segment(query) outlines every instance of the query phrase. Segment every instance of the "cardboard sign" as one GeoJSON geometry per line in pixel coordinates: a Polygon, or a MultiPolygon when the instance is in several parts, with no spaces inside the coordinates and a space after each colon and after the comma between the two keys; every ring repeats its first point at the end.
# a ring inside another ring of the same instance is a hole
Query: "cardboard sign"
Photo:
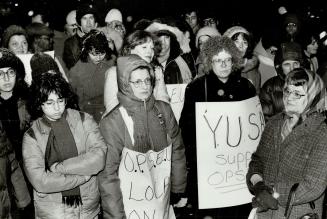
{"type": "Polygon", "coordinates": [[[258,146],[265,124],[261,106],[257,96],[246,100],[235,102],[206,102],[196,103],[196,124],[198,179],[199,209],[227,207],[239,205],[251,202],[252,196],[248,190],[246,183],[246,176],[251,156],[258,146]]]}
{"type": "MultiPolygon", "coordinates": [[[[29,85],[31,85],[32,79],[31,70],[30,61],[32,57],[35,54],[17,54],[17,57],[23,62],[25,69],[25,79],[24,77],[25,82],[29,85]]],[[[43,52],[49,55],[53,58],[54,58],[54,51],[46,51],[48,52],[43,52]]]]}
{"type": "Polygon", "coordinates": [[[180,118],[182,109],[183,109],[185,93],[185,89],[187,85],[188,84],[168,84],[166,85],[168,94],[170,99],[170,104],[174,114],[177,121],[178,123],[180,118]]]}

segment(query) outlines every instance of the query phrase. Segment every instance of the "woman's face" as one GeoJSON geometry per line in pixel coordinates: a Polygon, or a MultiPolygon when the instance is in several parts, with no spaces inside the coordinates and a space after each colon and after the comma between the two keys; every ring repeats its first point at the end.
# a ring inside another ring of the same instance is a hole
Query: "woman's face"
{"type": "Polygon", "coordinates": [[[308,45],[307,46],[306,51],[310,54],[308,55],[313,55],[317,54],[318,48],[318,43],[313,37],[312,40],[310,44],[308,45]]]}
{"type": "Polygon", "coordinates": [[[94,49],[90,51],[89,50],[88,56],[89,54],[89,59],[90,59],[92,63],[96,64],[96,65],[103,61],[106,55],[106,53],[104,52],[97,51],[94,49]]]}
{"type": "Polygon", "coordinates": [[[152,61],[154,54],[154,44],[152,40],[153,39],[148,39],[145,43],[141,44],[140,44],[136,46],[132,49],[131,50],[131,54],[135,54],[139,56],[144,60],[149,63],[152,61]]]}
{"type": "Polygon", "coordinates": [[[149,73],[148,69],[136,69],[131,73],[130,80],[131,87],[134,94],[137,98],[141,100],[145,100],[150,96],[152,91],[150,74],[149,73]]]}
{"type": "Polygon", "coordinates": [[[210,36],[206,35],[202,35],[204,36],[200,36],[198,39],[198,46],[200,51],[201,51],[205,42],[210,39],[210,36]]]}
{"type": "Polygon", "coordinates": [[[55,92],[51,92],[48,97],[48,100],[41,105],[42,110],[45,116],[51,121],[55,121],[61,118],[62,115],[65,109],[66,104],[66,100],[63,98],[59,98],[59,97],[55,92]]]}
{"type": "Polygon", "coordinates": [[[13,35],[10,39],[8,45],[8,49],[15,53],[16,54],[26,54],[28,51],[28,43],[25,36],[23,35],[13,35]]]}
{"type": "Polygon", "coordinates": [[[13,69],[9,67],[3,67],[5,68],[0,68],[0,92],[12,92],[14,88],[16,81],[16,71],[13,69]]]}
{"type": "Polygon", "coordinates": [[[222,51],[212,57],[211,64],[212,62],[212,68],[215,74],[217,75],[218,79],[225,83],[228,79],[232,71],[232,58],[231,54],[224,50],[222,50],[222,51]]]}
{"type": "Polygon", "coordinates": [[[244,38],[242,34],[241,35],[240,33],[234,42],[237,48],[241,51],[242,55],[243,56],[244,56],[247,50],[248,46],[248,41],[244,38]]]}
{"type": "Polygon", "coordinates": [[[285,111],[289,114],[295,114],[299,115],[303,113],[308,103],[307,93],[306,90],[307,90],[305,85],[302,86],[288,85],[284,88],[283,93],[283,100],[285,108],[285,111]]]}

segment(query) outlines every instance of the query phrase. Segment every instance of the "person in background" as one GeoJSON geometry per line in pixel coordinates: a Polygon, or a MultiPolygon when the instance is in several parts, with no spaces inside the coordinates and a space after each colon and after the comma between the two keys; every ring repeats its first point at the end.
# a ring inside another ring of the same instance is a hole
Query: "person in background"
{"type": "MultiPolygon", "coordinates": [[[[209,39],[215,36],[221,36],[217,29],[216,29],[212,27],[207,26],[200,28],[196,35],[195,45],[199,52],[200,53],[202,49],[205,42],[209,39]]],[[[197,72],[198,73],[197,76],[201,76],[205,74],[205,72],[203,62],[200,58],[200,56],[199,54],[196,60],[197,72]]]]}
{"type": "Polygon", "coordinates": [[[28,36],[29,43],[28,43],[31,53],[41,52],[48,51],[52,51],[53,49],[53,40],[54,34],[53,30],[44,24],[38,23],[32,23],[26,27],[26,31],[28,36]]]}
{"type": "Polygon", "coordinates": [[[105,20],[107,27],[109,27],[115,30],[120,33],[122,38],[124,38],[126,34],[126,29],[123,23],[123,19],[122,14],[119,9],[113,8],[107,14],[105,18],[105,20]]]}
{"type": "Polygon", "coordinates": [[[92,115],[97,122],[99,122],[102,116],[105,111],[104,102],[104,93],[105,73],[110,67],[114,65],[114,59],[112,56],[112,52],[108,45],[107,39],[105,35],[100,31],[96,30],[92,30],[84,37],[82,51],[80,58],[74,67],[69,71],[68,78],[74,90],[79,97],[79,105],[81,110],[86,112],[92,115]]]}
{"type": "Polygon", "coordinates": [[[315,33],[313,30],[308,29],[304,31],[303,31],[300,37],[299,38],[299,43],[303,49],[304,53],[304,56],[308,66],[307,65],[307,69],[309,69],[315,73],[317,73],[317,71],[319,67],[318,59],[317,57],[319,46],[318,42],[319,38],[315,33]]]}
{"type": "MultiPolygon", "coordinates": [[[[171,218],[174,210],[168,205],[178,203],[185,196],[186,178],[187,173],[185,159],[185,152],[180,130],[172,110],[169,104],[162,101],[155,100],[152,93],[154,81],[152,75],[154,75],[152,67],[149,63],[138,56],[133,54],[131,55],[119,57],[117,61],[118,94],[117,94],[120,105],[100,121],[100,130],[106,141],[108,148],[106,163],[104,170],[98,176],[99,182],[99,186],[104,214],[104,219],[115,218],[128,218],[134,211],[145,212],[154,212],[156,218],[166,219],[171,218]],[[154,185],[154,190],[164,187],[162,194],[150,200],[145,203],[131,198],[129,188],[133,182],[133,190],[140,192],[145,191],[150,187],[154,185]],[[136,170],[129,173],[124,166],[127,156],[135,160],[142,157],[146,159],[144,165],[140,165],[141,171],[136,170]],[[153,167],[152,163],[153,159],[158,160],[153,167]],[[163,159],[163,154],[168,157],[163,159]]],[[[178,205],[181,207],[186,204],[185,200],[183,205],[178,205]]]]}
{"type": "Polygon", "coordinates": [[[2,47],[7,48],[16,54],[27,54],[28,52],[28,46],[27,35],[26,31],[23,27],[16,25],[10,25],[10,26],[6,28],[2,36],[2,47]]]}
{"type": "Polygon", "coordinates": [[[224,36],[226,36],[232,39],[237,47],[239,49],[243,56],[243,60],[242,77],[243,77],[249,80],[255,87],[258,95],[260,93],[261,83],[261,75],[258,69],[259,65],[259,61],[257,57],[253,54],[254,42],[253,36],[244,28],[240,26],[233,26],[225,31],[224,36]]]}
{"type": "Polygon", "coordinates": [[[275,115],[283,111],[284,107],[282,100],[283,92],[283,88],[285,77],[289,72],[296,68],[303,67],[304,65],[303,56],[303,52],[301,47],[298,43],[292,42],[282,43],[278,48],[276,54],[274,58],[274,64],[276,71],[278,75],[269,79],[265,83],[262,87],[259,96],[263,112],[266,120],[275,115]]]}
{"type": "MultiPolygon", "coordinates": [[[[136,30],[128,35],[125,39],[122,50],[122,56],[126,56],[132,54],[137,55],[147,62],[151,64],[154,69],[154,75],[151,76],[155,79],[153,94],[156,100],[160,100],[169,103],[169,98],[166,87],[162,70],[155,61],[155,55],[154,35],[146,31],[142,30],[136,30]]],[[[117,67],[113,65],[106,73],[106,77],[104,89],[104,103],[106,107],[106,112],[110,112],[113,108],[117,106],[119,103],[117,96],[118,91],[117,76],[117,67]]]]}
{"type": "Polygon", "coordinates": [[[239,69],[241,68],[243,54],[239,50],[231,39],[227,37],[216,36],[207,40],[204,44],[200,54],[204,64],[206,74],[196,78],[192,82],[187,85],[185,92],[185,98],[184,105],[179,122],[185,147],[188,171],[187,192],[189,205],[193,212],[195,218],[203,218],[206,216],[222,218],[243,218],[248,216],[252,207],[248,205],[242,205],[237,207],[203,210],[198,210],[198,192],[197,169],[196,146],[196,117],[195,106],[196,102],[218,102],[239,101],[254,97],[256,93],[254,86],[250,81],[242,77],[239,69]]]}
{"type": "Polygon", "coordinates": [[[65,32],[68,37],[74,36],[77,32],[78,26],[77,27],[76,14],[76,10],[73,10],[69,12],[66,17],[65,32]]]}
{"type": "Polygon", "coordinates": [[[45,72],[34,81],[31,86],[30,108],[33,109],[33,117],[38,117],[33,122],[31,128],[25,132],[23,143],[23,151],[24,167],[26,174],[34,189],[34,194],[35,214],[36,218],[51,218],[55,219],[70,218],[88,218],[90,219],[97,218],[100,211],[100,198],[96,176],[103,168],[105,163],[106,145],[97,124],[89,114],[71,109],[67,107],[71,101],[71,97],[75,97],[71,87],[67,81],[58,73],[45,72]]]}
{"type": "Polygon", "coordinates": [[[319,76],[309,70],[301,68],[296,68],[287,74],[283,88],[283,102],[285,107],[283,111],[270,119],[266,125],[257,150],[252,155],[247,175],[247,181],[248,187],[254,196],[253,203],[257,210],[257,215],[258,219],[262,219],[266,218],[277,219],[284,218],[284,214],[291,188],[295,185],[297,185],[293,202],[290,208],[290,219],[303,218],[312,218],[303,216],[312,213],[316,213],[318,218],[322,218],[324,194],[326,188],[327,178],[327,170],[326,172],[327,158],[326,144],[327,138],[327,127],[324,112],[326,108],[325,102],[326,92],[323,82],[319,76]],[[273,197],[274,191],[280,195],[277,199],[273,197]]]}
{"type": "Polygon", "coordinates": [[[194,34],[196,35],[198,30],[200,29],[200,23],[198,13],[195,9],[189,8],[187,9],[186,9],[183,15],[184,20],[189,24],[192,29],[194,34]]]}
{"type": "Polygon", "coordinates": [[[93,29],[97,28],[97,19],[96,21],[97,14],[96,10],[88,4],[81,4],[78,8],[76,12],[76,17],[77,27],[78,25],[77,33],[69,38],[64,42],[64,45],[63,60],[68,70],[69,70],[76,64],[80,57],[83,44],[83,39],[84,35],[88,33],[93,29]]]}
{"type": "Polygon", "coordinates": [[[268,26],[268,27],[264,29],[260,40],[257,44],[254,49],[254,54],[258,57],[259,61],[259,67],[258,69],[261,75],[261,86],[269,79],[275,76],[277,76],[277,73],[274,64],[274,58],[278,48],[280,44],[280,38],[278,32],[277,34],[277,29],[272,26],[268,26]]]}
{"type": "Polygon", "coordinates": [[[16,160],[14,151],[10,142],[6,135],[6,133],[0,121],[0,189],[0,219],[11,219],[14,212],[17,219],[17,214],[13,209],[17,208],[20,213],[21,218],[29,218],[29,212],[24,212],[24,207],[27,211],[28,206],[31,202],[31,198],[29,194],[25,180],[20,166],[17,160],[16,160]],[[16,206],[11,206],[13,199],[16,206]]]}
{"type": "Polygon", "coordinates": [[[287,13],[284,15],[284,19],[282,25],[282,30],[283,34],[281,42],[297,42],[298,44],[298,38],[300,34],[301,30],[302,23],[299,18],[297,14],[293,13],[287,13]]]}

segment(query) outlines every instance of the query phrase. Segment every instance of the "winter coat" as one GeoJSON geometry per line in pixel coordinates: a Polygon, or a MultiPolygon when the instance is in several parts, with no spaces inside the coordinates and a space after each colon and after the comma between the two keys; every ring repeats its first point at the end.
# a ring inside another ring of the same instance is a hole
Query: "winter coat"
{"type": "Polygon", "coordinates": [[[258,218],[264,218],[279,219],[283,217],[290,189],[294,183],[300,183],[295,193],[295,199],[290,219],[296,219],[307,213],[312,213],[309,202],[313,201],[315,205],[315,212],[319,214],[321,219],[323,202],[327,181],[327,173],[326,169],[327,163],[327,152],[326,148],[327,134],[327,126],[325,121],[325,116],[316,112],[309,115],[304,121],[294,128],[288,136],[282,142],[281,131],[285,118],[285,114],[281,113],[271,118],[267,124],[261,137],[259,145],[256,151],[252,156],[247,175],[247,181],[250,191],[252,191],[252,184],[249,180],[253,174],[259,174],[267,185],[273,186],[276,191],[280,195],[278,199],[278,210],[264,212],[258,214],[258,218]]]}
{"type": "Polygon", "coordinates": [[[187,80],[190,81],[197,75],[197,72],[194,59],[192,53],[185,53],[181,55],[172,54],[168,59],[165,67],[164,68],[164,79],[166,84],[180,84],[185,83],[185,79],[183,82],[182,74],[181,71],[185,71],[190,72],[191,76],[192,77],[187,80]],[[182,61],[178,61],[177,59],[181,60],[182,61]],[[181,64],[178,63],[183,63],[181,64]]]}
{"type": "Polygon", "coordinates": [[[15,157],[15,155],[10,142],[7,137],[5,132],[0,123],[0,186],[0,219],[9,219],[11,210],[11,201],[15,200],[17,207],[20,208],[26,207],[31,201],[31,198],[28,191],[26,183],[19,164],[15,157]]]}
{"type": "Polygon", "coordinates": [[[65,63],[68,70],[70,69],[76,64],[80,57],[82,46],[83,38],[81,37],[77,34],[75,34],[75,35],[65,40],[64,44],[63,55],[63,60],[65,63]]]}
{"type": "Polygon", "coordinates": [[[67,115],[66,119],[69,125],[77,147],[78,152],[78,156],[71,158],[59,163],[53,171],[45,171],[45,152],[49,135],[51,128],[43,122],[41,117],[34,121],[31,127],[25,134],[23,140],[23,157],[25,172],[34,189],[34,202],[36,218],[62,219],[65,218],[82,218],[89,219],[94,218],[100,213],[100,197],[96,175],[103,169],[105,161],[106,147],[103,137],[101,135],[97,124],[89,114],[70,109],[67,109],[67,115]],[[83,204],[76,208],[70,207],[62,203],[62,192],[79,186],[83,204]]]}
{"type": "MultiPolygon", "coordinates": [[[[122,189],[120,185],[126,183],[120,180],[120,167],[123,156],[123,152],[127,150],[131,153],[138,153],[148,155],[171,148],[171,160],[164,159],[163,163],[170,162],[171,164],[170,180],[167,186],[168,192],[177,193],[184,193],[186,186],[186,165],[184,147],[179,127],[169,104],[154,99],[152,94],[147,100],[143,101],[135,97],[129,84],[129,78],[132,71],[140,65],[144,66],[148,65],[145,61],[135,56],[118,58],[118,85],[120,89],[118,93],[118,98],[120,105],[114,109],[105,117],[100,121],[100,129],[108,145],[108,150],[105,168],[99,175],[99,186],[104,214],[104,218],[127,218],[125,211],[126,206],[124,206],[122,189]],[[127,111],[126,117],[130,117],[133,125],[132,129],[125,122],[121,108],[127,111]]],[[[135,183],[142,186],[142,182],[133,182],[135,183]]],[[[156,186],[156,181],[152,181],[152,185],[156,186]]],[[[156,172],[156,165],[152,171],[156,172]]],[[[137,174],[137,169],[134,174],[137,174]]],[[[156,200],[151,201],[156,202],[156,200]]]]}
{"type": "Polygon", "coordinates": [[[260,93],[261,81],[261,75],[258,69],[259,65],[259,61],[257,57],[253,55],[251,59],[246,59],[246,62],[244,66],[241,71],[241,76],[251,81],[254,86],[256,90],[257,95],[258,94],[260,93]]]}
{"type": "Polygon", "coordinates": [[[180,123],[180,127],[182,131],[183,140],[185,144],[186,152],[187,164],[190,171],[188,175],[188,190],[187,192],[192,202],[197,202],[197,177],[196,142],[195,106],[195,102],[218,102],[241,101],[255,96],[256,92],[254,87],[250,81],[242,77],[236,73],[232,73],[226,83],[220,81],[212,70],[208,75],[204,75],[193,80],[186,88],[184,106],[181,114],[180,123]]]}
{"type": "Polygon", "coordinates": [[[104,94],[105,72],[114,64],[114,60],[106,60],[96,65],[90,61],[86,62],[79,60],[74,67],[70,69],[69,75],[69,79],[72,86],[74,90],[79,97],[79,105],[81,110],[88,113],[92,115],[97,122],[99,122],[102,116],[105,111],[104,102],[104,94]]]}

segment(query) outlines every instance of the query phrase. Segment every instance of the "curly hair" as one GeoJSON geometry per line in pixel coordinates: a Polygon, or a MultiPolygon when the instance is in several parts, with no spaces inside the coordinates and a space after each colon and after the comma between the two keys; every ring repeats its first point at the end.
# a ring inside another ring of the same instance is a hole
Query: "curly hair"
{"type": "Polygon", "coordinates": [[[34,79],[32,84],[30,88],[30,98],[28,102],[28,109],[31,115],[32,119],[36,119],[42,116],[43,112],[41,107],[43,103],[47,101],[49,96],[52,92],[56,93],[60,98],[64,98],[66,101],[66,108],[75,108],[77,101],[78,103],[78,96],[74,93],[72,88],[70,84],[63,78],[60,72],[45,72],[40,75],[34,79]]]}
{"type": "Polygon", "coordinates": [[[223,36],[216,36],[209,39],[204,43],[202,51],[200,53],[200,57],[204,65],[204,69],[206,73],[209,73],[212,69],[212,58],[219,53],[224,50],[232,56],[232,61],[233,65],[232,68],[232,72],[233,72],[241,68],[242,60],[242,55],[241,53],[235,45],[235,44],[230,38],[223,36]]]}
{"type": "Polygon", "coordinates": [[[82,50],[80,57],[81,61],[84,62],[88,62],[88,53],[94,49],[97,51],[106,53],[105,59],[109,60],[111,57],[111,56],[113,53],[109,46],[107,39],[104,33],[101,31],[94,29],[92,30],[84,36],[82,50]]]}

